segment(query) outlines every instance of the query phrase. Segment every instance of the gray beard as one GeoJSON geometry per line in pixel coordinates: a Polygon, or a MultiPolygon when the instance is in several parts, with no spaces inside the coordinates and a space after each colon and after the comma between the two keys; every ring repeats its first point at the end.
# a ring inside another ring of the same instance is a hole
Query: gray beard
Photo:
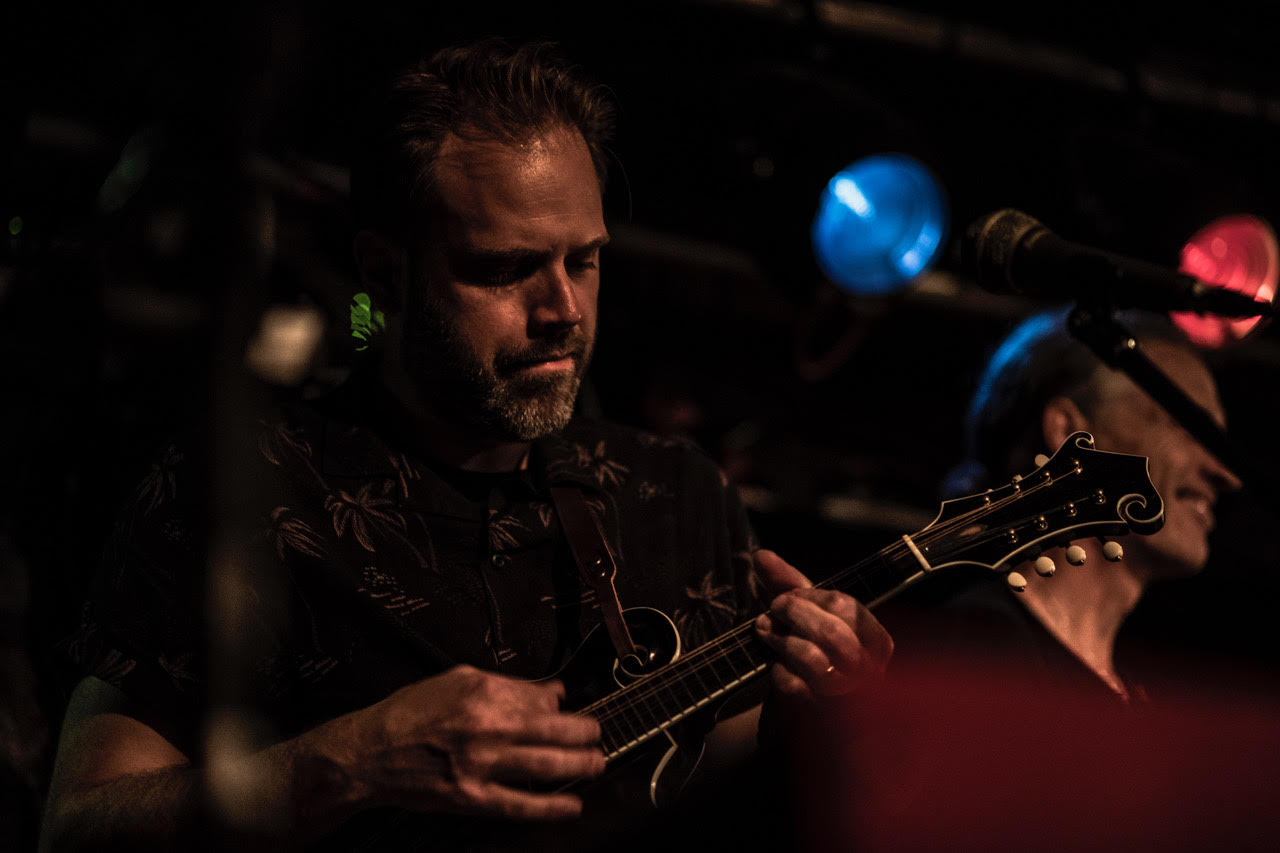
{"type": "Polygon", "coordinates": [[[493,365],[485,364],[461,336],[449,318],[447,309],[427,293],[425,285],[410,289],[402,356],[409,377],[423,398],[446,421],[481,432],[487,438],[511,441],[529,441],[562,430],[572,418],[583,374],[590,358],[593,342],[579,329],[541,341],[520,352],[499,352],[493,365]],[[574,369],[565,375],[533,376],[518,373],[518,366],[552,353],[567,351],[573,353],[574,369]]]}

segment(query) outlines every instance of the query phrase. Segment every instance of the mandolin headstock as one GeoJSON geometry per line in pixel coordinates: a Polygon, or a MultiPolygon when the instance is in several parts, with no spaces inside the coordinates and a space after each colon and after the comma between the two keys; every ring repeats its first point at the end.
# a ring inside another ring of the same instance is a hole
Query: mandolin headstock
{"type": "MultiPolygon", "coordinates": [[[[1038,557],[1042,551],[1088,537],[1113,537],[1132,532],[1151,534],[1164,524],[1164,505],[1149,476],[1146,457],[1096,450],[1091,434],[1078,432],[1069,437],[1051,458],[1037,457],[1037,468],[996,489],[944,502],[935,521],[914,536],[914,543],[931,571],[953,565],[979,565],[1004,574],[1023,561],[1038,557]]],[[[1117,560],[1121,552],[1118,543],[1107,543],[1106,556],[1117,560]]],[[[1011,575],[1011,587],[1025,586],[1025,580],[1011,575]]],[[[1052,563],[1036,565],[1044,575],[1052,572],[1052,563]]],[[[1068,551],[1069,562],[1082,551],[1068,551]]]]}

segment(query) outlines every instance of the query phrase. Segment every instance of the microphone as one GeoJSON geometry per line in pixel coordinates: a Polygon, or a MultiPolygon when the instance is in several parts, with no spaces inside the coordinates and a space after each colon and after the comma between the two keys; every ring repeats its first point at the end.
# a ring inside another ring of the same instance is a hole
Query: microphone
{"type": "Polygon", "coordinates": [[[1063,239],[1028,214],[1014,209],[1001,210],[974,221],[968,228],[962,243],[962,259],[982,286],[990,290],[1036,296],[1075,299],[1096,305],[1100,303],[1116,309],[1132,308],[1160,311],[1186,311],[1232,317],[1275,316],[1273,305],[1152,263],[1116,255],[1063,239]]]}

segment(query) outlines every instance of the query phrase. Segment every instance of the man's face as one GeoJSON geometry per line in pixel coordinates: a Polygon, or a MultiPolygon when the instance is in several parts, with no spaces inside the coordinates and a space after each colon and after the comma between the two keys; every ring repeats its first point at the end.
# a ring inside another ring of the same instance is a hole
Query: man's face
{"type": "Polygon", "coordinates": [[[405,300],[403,354],[406,371],[429,405],[446,421],[500,440],[528,440],[561,429],[571,417],[580,382],[591,355],[596,327],[600,248],[607,240],[598,180],[584,140],[575,130],[553,128],[516,147],[492,140],[446,138],[436,162],[428,232],[415,261],[405,300]]]}
{"type": "MultiPolygon", "coordinates": [[[[1213,509],[1220,492],[1239,488],[1239,480],[1152,399],[1127,380],[1116,377],[1119,389],[1104,398],[1095,418],[1094,434],[1100,448],[1149,456],[1150,477],[1165,502],[1166,521],[1162,530],[1148,537],[1130,537],[1124,544],[1130,558],[1137,558],[1156,577],[1182,576],[1200,571],[1209,559],[1208,535],[1214,525],[1213,509]]],[[[1221,426],[1226,423],[1214,381],[1202,361],[1190,351],[1170,344],[1152,343],[1146,350],[1151,359],[1197,403],[1206,409],[1221,426]]]]}

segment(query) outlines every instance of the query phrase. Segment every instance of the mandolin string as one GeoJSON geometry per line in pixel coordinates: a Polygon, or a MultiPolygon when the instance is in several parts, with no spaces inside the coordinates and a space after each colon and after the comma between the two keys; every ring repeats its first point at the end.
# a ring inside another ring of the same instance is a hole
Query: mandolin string
{"type": "MultiPolygon", "coordinates": [[[[709,668],[732,653],[746,647],[741,641],[725,647],[723,641],[735,634],[745,633],[753,624],[748,622],[695,650],[680,660],[667,665],[641,681],[615,692],[578,712],[591,713],[603,710],[602,719],[612,719],[636,706],[644,704],[657,693],[670,691],[690,675],[697,676],[698,671],[709,668]],[[604,708],[611,702],[618,705],[615,709],[604,708]]],[[[1045,479],[1010,495],[975,508],[951,520],[929,533],[922,533],[915,541],[929,545],[941,540],[957,527],[971,523],[974,517],[988,514],[1027,497],[1037,491],[1075,472],[1071,472],[1055,479],[1045,479]]],[[[851,575],[868,574],[859,570],[876,567],[909,552],[904,543],[896,543],[819,583],[819,588],[840,584],[851,575]]],[[[986,542],[1004,535],[1005,523],[999,531],[966,541],[965,547],[986,542]]],[[[1014,526],[1024,524],[1029,519],[1019,519],[1009,523],[1014,526]]],[[[682,713],[689,709],[684,700],[676,700],[685,706],[682,713]]]]}
{"type": "MultiPolygon", "coordinates": [[[[955,530],[971,524],[978,517],[995,512],[1013,503],[1019,502],[1041,490],[1075,474],[1074,469],[1056,478],[1050,479],[1042,479],[1006,496],[978,506],[935,527],[930,527],[911,537],[916,544],[934,544],[939,540],[949,536],[955,530]]],[[[832,575],[828,582],[857,571],[866,561],[861,561],[856,564],[832,575]]],[[[898,554],[910,551],[900,539],[896,546],[898,554]]],[[[884,552],[879,552],[873,558],[882,556],[884,552]]]]}
{"type": "MultiPolygon", "coordinates": [[[[1025,526],[1036,517],[1027,515],[992,528],[979,535],[967,539],[962,543],[956,543],[955,547],[938,552],[941,560],[949,560],[953,555],[978,545],[985,544],[1007,535],[1007,529],[1025,526]]],[[[936,544],[947,536],[947,531],[936,535],[932,534],[923,535],[914,540],[919,544],[923,544],[927,546],[936,544]]],[[[848,569],[833,576],[832,581],[838,583],[851,573],[848,569]]],[[[1089,500],[1090,496],[1086,494],[1071,502],[1081,504],[1089,500]]],[[[1046,482],[1041,486],[1026,490],[1028,495],[1035,490],[1051,484],[1055,480],[1046,482]]]]}
{"type": "Polygon", "coordinates": [[[698,701],[712,695],[702,674],[709,674],[715,687],[721,688],[730,683],[748,680],[760,674],[759,661],[749,651],[749,646],[762,644],[750,631],[751,623],[746,624],[680,660],[679,665],[664,673],[657,673],[625,691],[618,691],[579,712],[595,714],[604,724],[615,723],[625,743],[635,740],[624,729],[639,733],[641,737],[657,732],[663,725],[644,722],[644,716],[666,718],[668,724],[697,707],[698,701]],[[747,651],[750,664],[745,673],[731,657],[747,651]],[[734,678],[725,680],[720,670],[727,667],[734,678]],[[692,703],[680,696],[681,692],[696,700],[692,703]],[[669,706],[674,704],[680,710],[675,714],[671,713],[669,706]],[[647,710],[647,714],[639,714],[639,709],[647,710]]]}
{"type": "MultiPolygon", "coordinates": [[[[746,650],[753,645],[762,645],[750,631],[753,622],[746,622],[700,647],[677,662],[673,662],[644,679],[598,700],[576,713],[593,715],[603,724],[619,723],[618,728],[640,729],[638,737],[628,738],[619,749],[634,741],[642,741],[660,731],[663,725],[651,726],[637,713],[637,709],[655,710],[671,724],[672,718],[689,712],[698,706],[678,697],[674,690],[681,688],[691,696],[708,696],[710,692],[700,674],[710,672],[717,687],[722,687],[724,682],[714,669],[715,665],[726,661],[730,655],[746,650]],[[680,711],[673,716],[663,702],[650,703],[654,696],[669,695],[680,711]]],[[[1047,478],[1004,497],[975,508],[921,534],[914,540],[926,546],[936,544],[957,528],[971,523],[975,518],[991,514],[1077,472],[1073,470],[1057,478],[1047,478]]],[[[840,585],[851,576],[870,574],[865,569],[891,568],[887,563],[909,552],[904,544],[894,544],[827,579],[819,587],[840,585]]],[[[1000,528],[965,541],[965,549],[1004,536],[1006,527],[1017,527],[1028,523],[1034,515],[1000,524],[1000,528]]],[[[735,676],[745,681],[761,673],[754,671],[739,675],[730,663],[735,676]]]]}
{"type": "MultiPolygon", "coordinates": [[[[656,702],[658,712],[667,717],[669,725],[674,719],[696,708],[696,703],[691,706],[674,693],[676,686],[684,686],[691,696],[695,694],[690,676],[696,678],[699,672],[709,670],[714,674],[716,664],[725,660],[731,655],[760,642],[747,632],[752,623],[746,623],[705,645],[680,661],[681,666],[659,678],[659,672],[641,682],[647,689],[615,692],[598,704],[602,707],[589,707],[582,712],[602,711],[598,717],[602,723],[613,722],[639,707],[649,706],[649,700],[664,693],[671,695],[676,704],[683,706],[678,714],[672,715],[664,702],[656,702]],[[608,708],[609,700],[613,700],[617,707],[608,708]]],[[[965,548],[1005,536],[1004,525],[1000,529],[968,540],[965,548]]],[[[644,730],[640,739],[647,739],[645,735],[656,734],[662,725],[655,728],[644,723],[638,714],[632,714],[644,730]]],[[[730,665],[736,678],[745,681],[760,674],[757,670],[740,674],[730,665]]],[[[1017,527],[1029,523],[1035,516],[1029,515],[1012,521],[1006,526],[1017,527]]],[[[699,692],[707,695],[705,682],[698,678],[699,692]]]]}
{"type": "MultiPolygon", "coordinates": [[[[671,680],[672,670],[681,670],[692,674],[721,660],[728,654],[743,647],[741,643],[722,648],[711,648],[736,633],[742,633],[749,629],[752,623],[747,622],[690,653],[679,661],[675,661],[656,671],[651,676],[613,693],[585,708],[579,713],[591,713],[601,709],[612,700],[620,705],[619,710],[623,710],[650,697],[656,691],[668,689],[668,685],[660,683],[664,679],[674,682],[684,678],[683,672],[674,673],[675,678],[671,680]]],[[[922,533],[915,541],[930,545],[946,537],[955,528],[971,523],[975,517],[990,513],[1021,500],[1052,483],[1072,475],[1074,471],[1052,480],[1043,480],[1010,495],[975,508],[927,533],[922,533]]],[[[878,566],[910,552],[904,543],[898,542],[848,568],[836,573],[818,585],[819,588],[838,585],[851,576],[870,574],[862,570],[878,566]]],[[[1004,535],[1003,528],[1007,525],[1001,525],[1001,531],[966,541],[966,547],[974,542],[982,543],[1004,535]]],[[[1015,525],[1025,523],[1023,519],[1015,521],[1015,525]]]]}
{"type": "MultiPolygon", "coordinates": [[[[625,710],[632,704],[644,701],[656,691],[667,690],[685,677],[685,670],[692,674],[693,670],[705,670],[713,663],[724,659],[729,654],[746,646],[740,641],[743,636],[748,637],[752,622],[746,622],[693,650],[678,661],[668,664],[642,680],[621,689],[581,709],[577,714],[590,714],[603,709],[608,716],[611,711],[625,710]],[[614,709],[605,708],[610,702],[624,702],[614,709]]],[[[687,705],[684,700],[677,700],[683,705],[687,705]]]]}
{"type": "MultiPolygon", "coordinates": [[[[723,646],[724,641],[748,634],[753,624],[753,620],[738,625],[725,634],[704,644],[683,657],[678,661],[674,661],[657,670],[648,677],[625,687],[581,709],[578,714],[592,714],[603,709],[607,713],[611,710],[624,711],[636,703],[642,702],[659,690],[665,691],[677,681],[684,677],[683,672],[708,666],[744,646],[740,641],[730,646],[723,646]],[[620,706],[616,709],[605,709],[604,706],[612,702],[620,706]]],[[[874,563],[889,557],[891,553],[907,553],[905,546],[900,543],[888,547],[857,564],[854,568],[874,563]]]]}
{"type": "Polygon", "coordinates": [[[583,708],[577,713],[589,713],[603,706],[609,702],[624,697],[630,699],[649,694],[643,688],[659,680],[673,676],[678,679],[683,677],[683,673],[675,671],[690,668],[696,662],[699,666],[723,659],[727,654],[742,647],[739,641],[728,647],[724,644],[747,634],[753,623],[746,622],[739,625],[722,635],[696,648],[676,661],[666,665],[643,679],[606,696],[583,708]]]}
{"type": "MultiPolygon", "coordinates": [[[[578,712],[582,714],[595,714],[598,710],[600,722],[611,721],[634,708],[645,705],[657,693],[669,693],[682,705],[681,714],[688,712],[691,707],[672,692],[676,686],[683,686],[692,694],[692,687],[680,683],[724,660],[731,654],[746,649],[750,643],[741,640],[753,623],[747,622],[696,649],[679,661],[669,664],[641,681],[615,692],[578,712]],[[728,643],[736,635],[736,642],[728,643]]],[[[928,546],[948,537],[955,528],[972,523],[974,519],[1025,499],[1036,492],[1078,472],[1073,469],[1058,477],[1042,479],[1007,496],[979,506],[917,536],[913,541],[928,546]]],[[[885,564],[909,552],[903,543],[889,546],[866,559],[834,574],[817,586],[821,588],[840,585],[851,576],[864,578],[871,573],[861,570],[893,567],[885,564]]],[[[1000,525],[998,529],[967,540],[962,544],[965,549],[1005,536],[1005,528],[1022,526],[1036,516],[1027,516],[1000,525]]],[[[660,712],[668,717],[672,716],[665,708],[659,707],[660,712]]],[[[759,674],[754,672],[741,676],[744,680],[759,674]]],[[[949,558],[954,551],[945,552],[944,560],[949,558]]],[[[641,735],[657,731],[649,727],[641,735]]],[[[698,681],[705,692],[705,685],[699,677],[698,681]]]]}
{"type": "MultiPolygon", "coordinates": [[[[1041,480],[1007,496],[977,507],[933,528],[928,528],[911,538],[917,546],[931,546],[948,537],[957,529],[968,525],[981,516],[993,513],[1011,504],[1022,500],[1076,473],[1074,469],[1056,478],[1041,480]]],[[[835,573],[818,586],[838,586],[851,575],[870,575],[863,568],[876,569],[876,565],[866,566],[867,560],[835,573]]],[[[966,549],[974,544],[983,544],[1004,535],[1004,528],[1025,523],[1026,519],[1019,519],[1007,524],[1002,524],[1000,530],[981,538],[968,539],[963,544],[966,549]]],[[[881,563],[881,558],[897,557],[909,552],[909,548],[901,542],[872,556],[872,562],[881,563]]],[[[948,552],[944,559],[949,558],[952,552],[948,552]]]]}

